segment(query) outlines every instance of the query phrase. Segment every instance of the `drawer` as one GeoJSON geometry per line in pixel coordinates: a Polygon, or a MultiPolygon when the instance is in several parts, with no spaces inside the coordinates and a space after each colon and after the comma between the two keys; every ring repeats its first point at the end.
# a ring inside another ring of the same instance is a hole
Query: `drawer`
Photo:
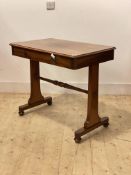
{"type": "Polygon", "coordinates": [[[73,69],[73,59],[71,58],[66,57],[58,55],[56,55],[52,53],[46,53],[32,50],[26,49],[15,47],[13,47],[12,50],[12,54],[16,56],[22,57],[36,61],[42,62],[44,63],[51,64],[56,66],[65,67],[71,69],[73,69]]]}
{"type": "Polygon", "coordinates": [[[35,51],[31,51],[27,50],[26,53],[26,57],[30,59],[46,63],[54,65],[68,68],[72,68],[72,59],[67,58],[62,56],[56,55],[52,53],[46,53],[35,51]]]}

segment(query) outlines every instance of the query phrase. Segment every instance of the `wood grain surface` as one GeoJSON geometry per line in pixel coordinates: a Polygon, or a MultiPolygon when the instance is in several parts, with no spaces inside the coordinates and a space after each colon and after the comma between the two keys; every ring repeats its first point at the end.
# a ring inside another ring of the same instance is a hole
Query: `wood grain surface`
{"type": "Polygon", "coordinates": [[[51,108],[46,105],[39,107],[33,112],[28,113],[25,117],[19,117],[18,115],[17,106],[22,103],[25,103],[29,95],[23,94],[0,94],[0,174],[3,175],[130,175],[131,173],[131,96],[102,96],[100,99],[100,115],[105,116],[103,115],[109,114],[110,118],[110,124],[109,128],[99,128],[85,136],[86,141],[76,145],[72,138],[76,129],[82,125],[84,116],[86,118],[86,103],[87,99],[85,95],[71,95],[67,94],[63,95],[53,95],[54,104],[51,108]]]}
{"type": "Polygon", "coordinates": [[[74,57],[79,57],[86,56],[86,55],[99,53],[110,50],[114,50],[115,48],[110,46],[106,46],[94,44],[79,42],[63,40],[58,39],[48,38],[49,39],[33,40],[32,41],[20,42],[12,43],[9,45],[22,48],[29,49],[37,51],[49,53],[53,53],[61,56],[74,57]]]}

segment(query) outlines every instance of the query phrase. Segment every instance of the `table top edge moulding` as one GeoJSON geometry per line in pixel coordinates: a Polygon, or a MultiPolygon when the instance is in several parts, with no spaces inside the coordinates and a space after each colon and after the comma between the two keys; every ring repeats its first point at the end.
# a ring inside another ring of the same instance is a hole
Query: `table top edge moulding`
{"type": "Polygon", "coordinates": [[[113,50],[116,48],[112,46],[110,46],[100,45],[91,43],[81,42],[71,41],[59,39],[49,38],[46,39],[34,40],[33,40],[21,42],[17,42],[11,43],[9,44],[13,47],[16,47],[23,48],[36,51],[47,53],[53,53],[57,55],[64,56],[71,58],[78,58],[83,56],[87,56],[93,54],[94,54],[106,51],[113,50]],[[84,50],[80,52],[78,51],[82,49],[84,50]]]}

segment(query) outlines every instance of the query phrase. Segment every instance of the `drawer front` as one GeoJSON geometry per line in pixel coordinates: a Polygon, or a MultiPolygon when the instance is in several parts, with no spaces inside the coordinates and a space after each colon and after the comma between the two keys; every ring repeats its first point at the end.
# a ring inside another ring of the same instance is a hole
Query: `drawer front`
{"type": "Polygon", "coordinates": [[[56,55],[52,53],[53,54],[39,52],[33,51],[26,51],[27,58],[38,61],[54,65],[62,67],[64,67],[72,69],[72,59],[67,58],[62,56],[56,55]]]}
{"type": "Polygon", "coordinates": [[[51,54],[49,53],[44,53],[42,52],[29,50],[21,48],[15,47],[13,48],[12,49],[12,54],[17,56],[26,58],[31,59],[35,61],[38,61],[50,64],[57,66],[64,67],[71,69],[73,69],[73,59],[62,56],[56,55],[52,53],[51,54]]]}

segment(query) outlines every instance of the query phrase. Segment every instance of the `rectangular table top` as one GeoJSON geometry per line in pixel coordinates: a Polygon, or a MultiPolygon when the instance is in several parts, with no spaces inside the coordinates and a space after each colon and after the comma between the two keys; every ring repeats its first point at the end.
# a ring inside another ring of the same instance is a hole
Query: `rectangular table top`
{"type": "Polygon", "coordinates": [[[56,64],[54,65],[65,67],[72,69],[76,69],[80,68],[85,67],[91,64],[98,63],[106,61],[113,59],[113,55],[115,47],[110,46],[106,46],[94,44],[71,41],[57,39],[49,38],[47,39],[36,40],[21,42],[11,43],[13,56],[14,55],[31,59],[33,59],[50,64],[55,64],[49,60],[51,59],[46,57],[51,57],[51,53],[52,54],[56,56],[56,64]]]}
{"type": "Polygon", "coordinates": [[[34,40],[30,41],[22,42],[11,43],[12,46],[17,46],[21,48],[25,48],[33,50],[35,50],[48,53],[52,53],[63,56],[72,57],[78,57],[85,56],[90,54],[99,53],[105,51],[114,49],[114,47],[108,46],[99,45],[95,44],[86,43],[78,42],[64,40],[49,38],[48,39],[34,40]]]}

